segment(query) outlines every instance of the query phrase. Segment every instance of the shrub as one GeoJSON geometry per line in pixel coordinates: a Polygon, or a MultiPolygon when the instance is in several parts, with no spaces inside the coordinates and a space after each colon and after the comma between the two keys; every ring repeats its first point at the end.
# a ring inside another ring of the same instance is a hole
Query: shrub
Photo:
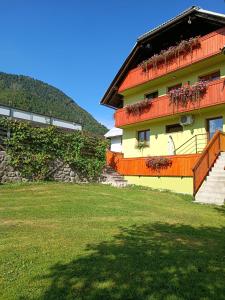
{"type": "Polygon", "coordinates": [[[10,130],[12,134],[9,138],[5,140],[7,154],[10,156],[11,165],[20,172],[22,176],[30,180],[39,180],[48,179],[48,175],[53,165],[54,161],[60,160],[68,164],[89,180],[95,180],[100,174],[105,163],[105,153],[107,145],[106,141],[104,139],[79,131],[63,132],[53,126],[39,128],[35,127],[28,123],[8,120],[4,119],[0,119],[0,126],[10,130]]]}

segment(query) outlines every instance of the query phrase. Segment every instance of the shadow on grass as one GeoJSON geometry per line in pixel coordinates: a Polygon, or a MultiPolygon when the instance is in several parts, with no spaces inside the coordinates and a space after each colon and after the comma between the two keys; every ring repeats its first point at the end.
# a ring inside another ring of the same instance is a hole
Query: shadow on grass
{"type": "Polygon", "coordinates": [[[220,213],[224,215],[225,217],[225,205],[222,206],[216,207],[215,206],[215,210],[220,213]]]}
{"type": "Polygon", "coordinates": [[[137,299],[225,299],[225,228],[208,228],[204,227],[197,229],[190,226],[164,224],[158,223],[152,225],[132,226],[128,228],[121,228],[120,233],[114,237],[112,241],[88,246],[86,255],[67,264],[57,264],[52,267],[49,274],[45,279],[52,281],[50,285],[40,299],[88,299],[137,299]]]}

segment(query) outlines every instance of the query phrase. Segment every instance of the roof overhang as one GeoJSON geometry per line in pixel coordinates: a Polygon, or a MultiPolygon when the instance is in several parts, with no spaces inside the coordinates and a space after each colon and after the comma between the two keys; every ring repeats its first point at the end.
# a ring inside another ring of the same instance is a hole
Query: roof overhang
{"type": "Polygon", "coordinates": [[[118,92],[119,87],[128,72],[129,71],[135,57],[138,52],[143,46],[143,44],[175,26],[179,25],[182,21],[189,17],[193,16],[198,18],[202,18],[206,20],[210,20],[211,22],[215,22],[216,24],[221,25],[221,27],[225,25],[225,15],[218,13],[202,9],[196,6],[192,6],[175,17],[155,28],[142,35],[138,38],[136,43],[125,61],[114,78],[112,82],[103,97],[100,103],[101,104],[115,109],[120,107],[122,102],[122,96],[118,92]]]}

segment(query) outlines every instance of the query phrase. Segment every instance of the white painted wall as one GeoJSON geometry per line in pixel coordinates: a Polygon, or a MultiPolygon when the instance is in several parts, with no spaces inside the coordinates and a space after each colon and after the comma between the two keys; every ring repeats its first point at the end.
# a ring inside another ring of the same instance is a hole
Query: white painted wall
{"type": "Polygon", "coordinates": [[[11,115],[13,118],[25,120],[40,123],[47,124],[51,124],[56,126],[59,127],[76,130],[82,130],[82,126],[79,124],[62,120],[55,118],[37,114],[30,112],[25,111],[12,108],[4,107],[5,106],[0,106],[0,115],[6,116],[8,117],[11,115]]]}
{"type": "Polygon", "coordinates": [[[53,118],[52,123],[52,124],[56,126],[70,129],[77,130],[81,130],[81,126],[77,124],[65,121],[64,121],[57,119],[53,118]]]}
{"type": "Polygon", "coordinates": [[[0,107],[0,115],[6,116],[10,116],[10,109],[2,107],[0,107]]]}
{"type": "Polygon", "coordinates": [[[114,136],[116,137],[112,137],[110,138],[111,142],[110,150],[116,152],[122,152],[122,136],[114,136]]]}

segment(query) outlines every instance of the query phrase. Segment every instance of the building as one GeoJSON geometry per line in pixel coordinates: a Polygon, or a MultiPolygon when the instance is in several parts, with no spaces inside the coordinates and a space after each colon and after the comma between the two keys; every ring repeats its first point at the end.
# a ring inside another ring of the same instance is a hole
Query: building
{"type": "Polygon", "coordinates": [[[123,130],[119,128],[113,127],[104,135],[105,137],[106,138],[110,140],[110,151],[121,153],[122,151],[122,140],[123,130]]]}
{"type": "MultiPolygon", "coordinates": [[[[195,6],[188,9],[172,19],[153,29],[139,37],[134,47],[110,85],[103,98],[101,104],[115,109],[115,127],[123,129],[122,156],[111,153],[116,160],[116,169],[130,183],[149,186],[153,188],[168,189],[177,192],[195,194],[200,190],[215,162],[223,155],[219,155],[225,150],[225,137],[223,133],[225,129],[225,15],[205,10],[195,6]]],[[[221,176],[225,175],[220,170],[221,176]]]]}
{"type": "Polygon", "coordinates": [[[57,127],[66,129],[67,130],[82,130],[82,126],[80,124],[73,122],[66,121],[61,119],[50,116],[44,115],[39,114],[23,110],[18,109],[11,107],[0,105],[0,117],[12,118],[12,119],[24,121],[28,121],[40,126],[46,126],[53,125],[57,127]]]}

